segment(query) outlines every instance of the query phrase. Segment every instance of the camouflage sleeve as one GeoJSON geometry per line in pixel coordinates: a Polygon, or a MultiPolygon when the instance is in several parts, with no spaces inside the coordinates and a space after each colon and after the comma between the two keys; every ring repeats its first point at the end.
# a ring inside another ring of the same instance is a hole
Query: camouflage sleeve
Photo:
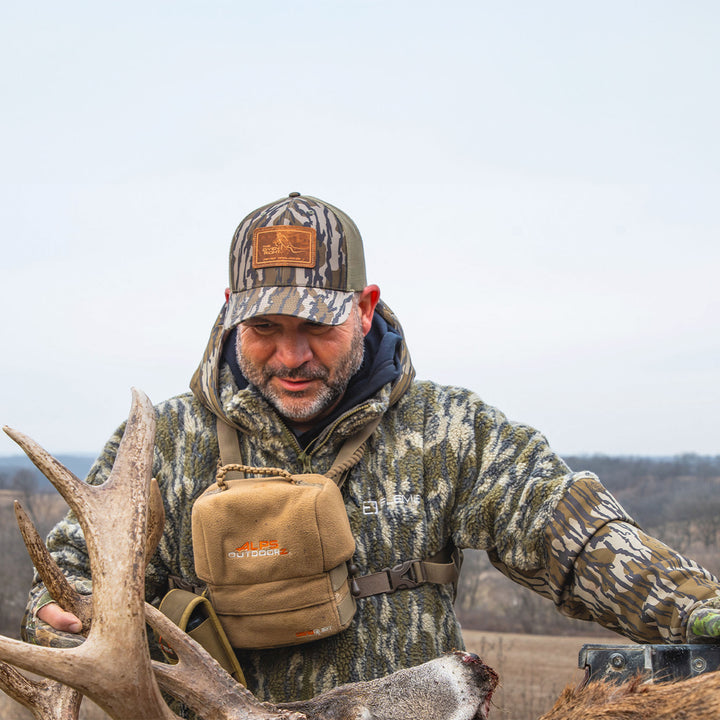
{"type": "Polygon", "coordinates": [[[610,523],[594,535],[576,561],[573,582],[569,590],[565,608],[569,615],[579,606],[601,624],[638,642],[673,643],[685,642],[687,638],[687,622],[692,611],[701,603],[720,597],[720,583],[706,570],[635,527],[624,523],[610,523]]]}
{"type": "Polygon", "coordinates": [[[549,550],[548,565],[538,572],[522,572],[508,568],[491,556],[497,566],[512,579],[552,599],[560,611],[571,617],[594,621],[637,642],[652,643],[680,643],[686,641],[688,616],[701,604],[714,604],[720,600],[720,582],[706,570],[640,530],[608,491],[593,477],[589,475],[573,484],[556,508],[553,521],[545,531],[549,550]]]}
{"type": "MultiPolygon", "coordinates": [[[[545,437],[532,427],[512,422],[496,409],[482,404],[460,402],[446,405],[444,415],[438,418],[433,434],[447,438],[438,461],[438,450],[432,446],[433,456],[424,463],[431,477],[458,477],[453,498],[443,498],[452,503],[451,533],[457,546],[487,550],[493,548],[503,563],[530,573],[546,566],[547,554],[545,534],[547,526],[552,523],[554,510],[577,476],[550,447],[545,437]]],[[[439,504],[434,494],[444,491],[444,484],[439,484],[430,497],[431,504],[439,504]]]]}

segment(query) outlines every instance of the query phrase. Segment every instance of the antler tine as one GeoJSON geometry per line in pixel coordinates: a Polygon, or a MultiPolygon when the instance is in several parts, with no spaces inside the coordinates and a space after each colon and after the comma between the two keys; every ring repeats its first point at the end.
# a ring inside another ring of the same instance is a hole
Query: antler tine
{"type": "MultiPolygon", "coordinates": [[[[91,486],[77,481],[32,441],[12,431],[10,436],[19,438],[24,449],[34,455],[33,460],[48,471],[63,489],[83,526],[93,575],[93,621],[87,640],[77,647],[64,649],[35,646],[7,638],[0,638],[0,658],[22,668],[39,673],[75,688],[92,699],[113,718],[145,720],[169,720],[176,717],[162,699],[149,653],[145,628],[144,571],[145,561],[153,549],[163,523],[162,503],[158,492],[150,489],[155,420],[154,411],[147,397],[133,390],[132,408],[110,477],[102,486],[91,486]],[[146,531],[156,539],[146,545],[146,531]],[[149,504],[155,519],[148,522],[149,504]]],[[[180,682],[167,682],[181,699],[191,700],[202,716],[231,720],[300,720],[303,716],[264,705],[254,698],[207,656],[208,673],[199,672],[182,675],[180,682]],[[208,704],[222,706],[224,701],[226,714],[208,713],[208,704]],[[195,695],[198,677],[203,677],[202,697],[195,695]],[[216,701],[206,687],[208,682],[219,692],[216,701]]],[[[205,666],[182,647],[193,641],[175,628],[177,635],[160,620],[158,624],[184,657],[184,667],[197,670],[205,666]]],[[[150,607],[149,615],[159,612],[150,607]]],[[[195,653],[205,653],[197,646],[195,653]]]]}
{"type": "MultiPolygon", "coordinates": [[[[77,516],[89,545],[93,531],[88,526],[88,499],[101,488],[108,492],[116,483],[118,477],[132,477],[138,470],[136,458],[130,459],[131,452],[118,452],[115,464],[108,480],[101,486],[92,486],[79,479],[73,473],[30,437],[7,426],[3,426],[4,432],[20,446],[29,458],[54,486],[77,516]]],[[[161,537],[164,523],[164,511],[160,492],[154,480],[150,490],[149,515],[147,527],[143,526],[143,532],[148,534],[146,546],[148,561],[161,537]]],[[[136,411],[136,400],[147,397],[133,389],[133,405],[128,425],[133,421],[133,415],[136,411]]],[[[129,444],[129,434],[127,428],[120,445],[129,444]]],[[[134,420],[140,423],[140,415],[134,420]]],[[[154,416],[152,421],[154,434],[154,416]]],[[[151,413],[152,408],[147,400],[151,413]]],[[[143,507],[148,507],[146,502],[143,507]]]]}
{"type": "Polygon", "coordinates": [[[0,689],[4,690],[8,695],[31,711],[37,720],[77,720],[82,699],[82,695],[75,689],[52,680],[44,679],[35,681],[28,678],[7,664],[0,661],[0,689]]]}
{"type": "Polygon", "coordinates": [[[81,595],[68,581],[50,554],[32,522],[18,501],[14,502],[16,517],[20,531],[33,564],[53,599],[64,609],[76,615],[82,623],[83,627],[82,634],[86,636],[89,629],[92,616],[92,597],[85,595],[81,595]]]}
{"type": "Polygon", "coordinates": [[[305,716],[300,713],[280,709],[266,703],[262,703],[220,667],[210,654],[155,607],[145,604],[146,620],[153,628],[174,649],[179,661],[172,665],[154,661],[153,666],[158,681],[162,688],[180,700],[201,716],[221,720],[304,720],[305,716]],[[198,677],[203,679],[201,684],[197,682],[198,677]]]}

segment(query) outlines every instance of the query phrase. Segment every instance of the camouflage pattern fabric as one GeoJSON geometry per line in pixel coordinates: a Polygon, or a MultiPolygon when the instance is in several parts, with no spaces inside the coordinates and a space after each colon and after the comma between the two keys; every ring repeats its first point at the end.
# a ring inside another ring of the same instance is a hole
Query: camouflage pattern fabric
{"type": "Polygon", "coordinates": [[[692,611],[706,602],[720,601],[720,584],[714,576],[691,560],[684,557],[642,531],[593,475],[577,478],[555,509],[553,520],[547,527],[546,536],[549,558],[547,566],[538,572],[522,573],[503,564],[492,550],[490,556],[494,564],[510,578],[551,599],[562,613],[574,618],[594,621],[637,642],[646,643],[683,643],[689,638],[688,619],[692,611]]]}
{"type": "Polygon", "coordinates": [[[61,648],[70,648],[75,647],[83,643],[85,639],[81,634],[69,633],[57,630],[33,615],[26,611],[23,621],[23,625],[21,631],[21,636],[24,641],[48,647],[61,648]]]}
{"type": "MultiPolygon", "coordinates": [[[[503,573],[552,599],[566,614],[595,619],[634,638],[682,640],[689,611],[699,602],[718,595],[717,584],[704,571],[643,534],[591,473],[572,473],[537,430],[513,422],[468,390],[414,381],[408,353],[404,352],[405,375],[332,423],[308,448],[301,448],[289,429],[252,386],[239,391],[217,347],[209,347],[192,383],[195,394],[184,394],[157,405],[157,430],[153,468],[167,509],[165,532],[146,572],[146,598],[155,603],[166,593],[169,573],[197,585],[192,553],[191,510],[195,498],[214,481],[218,452],[214,413],[218,412],[240,431],[241,456],[248,465],[282,467],[291,472],[327,472],[345,439],[381,414],[382,418],[359,463],[350,472],[342,491],[357,547],[353,560],[361,574],[374,573],[408,559],[428,557],[443,549],[451,538],[457,547],[485,549],[503,573]]],[[[453,586],[426,584],[417,588],[360,599],[352,625],[343,633],[295,648],[236,651],[251,691],[263,700],[305,699],[341,683],[378,677],[464,646],[452,604],[453,586]]],[[[89,578],[88,560],[80,527],[70,514],[49,535],[49,548],[73,582],[89,578]]],[[[88,481],[100,484],[109,474],[122,431],[121,425],[91,470],[88,481]]],[[[28,617],[32,618],[45,590],[37,581],[31,592],[28,617]]],[[[211,334],[211,345],[223,342],[222,317],[211,334]]],[[[30,642],[43,639],[30,624],[25,631],[30,642]]],[[[395,320],[386,305],[383,316],[395,320]]]]}
{"type": "MultiPolygon", "coordinates": [[[[79,634],[60,631],[37,618],[37,612],[46,605],[54,602],[52,598],[41,583],[37,588],[43,592],[34,595],[34,600],[26,609],[21,625],[21,637],[24,641],[49,647],[65,648],[77,646],[84,641],[84,637],[79,634]]],[[[76,577],[73,583],[78,593],[88,596],[92,591],[92,584],[89,579],[76,577]]]]}

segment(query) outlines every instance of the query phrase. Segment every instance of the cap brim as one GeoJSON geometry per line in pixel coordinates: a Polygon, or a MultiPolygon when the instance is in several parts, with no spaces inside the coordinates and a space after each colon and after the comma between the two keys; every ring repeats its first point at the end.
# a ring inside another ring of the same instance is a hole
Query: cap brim
{"type": "Polygon", "coordinates": [[[331,325],[340,325],[348,319],[352,309],[354,292],[347,292],[305,287],[290,286],[286,287],[264,287],[231,293],[229,300],[229,305],[225,320],[225,327],[230,328],[253,317],[265,315],[287,315],[303,318],[317,323],[331,325]]]}

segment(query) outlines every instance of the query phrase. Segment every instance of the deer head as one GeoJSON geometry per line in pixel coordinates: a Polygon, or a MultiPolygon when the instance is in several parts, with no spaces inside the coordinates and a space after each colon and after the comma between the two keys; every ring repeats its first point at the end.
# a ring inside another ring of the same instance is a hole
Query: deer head
{"type": "Polygon", "coordinates": [[[477,720],[488,720],[492,694],[498,683],[498,675],[474,654],[457,651],[422,665],[399,671],[385,677],[366,682],[343,685],[308,701],[279,704],[280,708],[302,712],[306,717],[327,720],[396,720],[456,718],[473,718],[477,720]]]}
{"type": "Polygon", "coordinates": [[[27,436],[8,428],[4,428],[55,486],[77,516],[85,534],[92,571],[93,589],[91,600],[81,598],[65,580],[21,509],[17,510],[19,524],[34,563],[54,598],[82,619],[85,641],[76,647],[63,649],[36,646],[0,636],[0,686],[3,690],[45,720],[76,720],[82,695],[87,695],[115,720],[168,720],[176,717],[164,702],[160,688],[179,699],[206,720],[299,720],[303,717],[332,720],[461,720],[486,719],[498,675],[473,655],[459,651],[377,680],[342,686],[306,702],[275,705],[260,702],[221,668],[209,654],[154,607],[144,603],[144,567],[162,532],[162,503],[151,473],[155,420],[153,408],[146,396],[134,390],[131,411],[110,478],[101,486],[86,485],[27,436]],[[147,622],[178,655],[177,665],[164,664],[151,660],[146,635],[147,622]],[[44,676],[45,680],[31,681],[10,665],[44,676]]]}

